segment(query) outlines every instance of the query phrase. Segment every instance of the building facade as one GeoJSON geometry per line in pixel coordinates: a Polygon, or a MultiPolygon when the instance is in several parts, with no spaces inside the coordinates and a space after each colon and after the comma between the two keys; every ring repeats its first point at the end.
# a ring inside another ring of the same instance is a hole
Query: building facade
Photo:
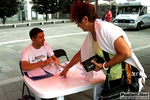
{"type": "MultiPolygon", "coordinates": [[[[17,0],[22,3],[19,5],[19,9],[18,13],[10,18],[7,18],[7,21],[24,21],[39,20],[44,20],[46,19],[46,15],[44,14],[39,14],[39,13],[34,11],[32,8],[33,5],[32,0],[17,0]]],[[[69,16],[68,14],[64,14],[61,12],[57,12],[59,13],[52,14],[48,14],[48,20],[52,19],[53,18],[61,18],[65,19],[70,17],[69,16]]],[[[106,8],[111,7],[111,8],[116,6],[114,5],[115,3],[115,0],[111,0],[109,1],[113,1],[114,4],[105,4],[105,5],[100,3],[99,5],[98,3],[99,8],[98,6],[98,12],[99,10],[98,14],[101,15],[101,11],[104,10],[104,12],[106,8]]],[[[116,8],[110,10],[114,11],[113,12],[114,17],[113,15],[114,18],[116,14],[115,15],[116,11],[116,8]]],[[[91,0],[91,4],[93,1],[95,5],[95,0],[91,0]]],[[[99,2],[101,1],[105,1],[103,0],[99,0],[99,2]]]]}
{"type": "MultiPolygon", "coordinates": [[[[12,18],[7,18],[7,21],[23,21],[38,20],[44,20],[46,18],[45,14],[38,14],[38,12],[36,12],[32,9],[33,3],[32,5],[32,0],[20,0],[18,1],[22,3],[20,4],[18,9],[19,9],[18,13],[11,17],[12,18]]],[[[48,14],[48,19],[51,19],[52,18],[52,14],[48,14]]]]}

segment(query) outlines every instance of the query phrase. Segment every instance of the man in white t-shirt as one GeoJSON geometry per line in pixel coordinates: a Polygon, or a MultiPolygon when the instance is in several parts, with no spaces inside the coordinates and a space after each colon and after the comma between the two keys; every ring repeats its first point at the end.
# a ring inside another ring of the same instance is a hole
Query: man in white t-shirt
{"type": "Polygon", "coordinates": [[[22,70],[24,71],[28,71],[39,67],[43,67],[49,65],[53,63],[57,65],[59,65],[60,62],[58,58],[55,56],[53,51],[49,44],[45,42],[44,34],[43,30],[42,30],[39,28],[34,28],[30,30],[29,34],[30,38],[32,41],[32,43],[24,48],[22,52],[22,57],[21,62],[22,70]]]}

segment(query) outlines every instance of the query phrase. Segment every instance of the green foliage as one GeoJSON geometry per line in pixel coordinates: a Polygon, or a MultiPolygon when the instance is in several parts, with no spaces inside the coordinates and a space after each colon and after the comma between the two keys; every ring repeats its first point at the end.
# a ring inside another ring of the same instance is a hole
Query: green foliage
{"type": "Polygon", "coordinates": [[[17,13],[18,12],[19,2],[16,1],[18,0],[0,0],[0,17],[2,20],[2,21],[4,25],[7,17],[11,17],[17,13]]]}
{"type": "Polygon", "coordinates": [[[40,13],[38,14],[51,14],[55,13],[59,11],[59,7],[57,1],[58,0],[32,0],[33,4],[33,8],[32,9],[38,12],[40,13]]]}
{"type": "Polygon", "coordinates": [[[46,22],[48,18],[48,16],[47,18],[48,14],[52,14],[58,12],[59,10],[59,6],[57,0],[32,0],[33,4],[33,5],[32,9],[36,11],[37,12],[39,12],[39,14],[46,14],[46,22]]]}
{"type": "Polygon", "coordinates": [[[62,13],[66,13],[64,14],[69,13],[70,13],[70,9],[72,4],[74,1],[75,0],[59,0],[60,11],[62,11],[62,13]]]}

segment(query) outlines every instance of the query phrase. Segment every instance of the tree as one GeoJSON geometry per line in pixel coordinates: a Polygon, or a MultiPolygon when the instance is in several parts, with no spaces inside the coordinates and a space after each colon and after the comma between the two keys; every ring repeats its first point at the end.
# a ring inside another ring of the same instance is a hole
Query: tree
{"type": "Polygon", "coordinates": [[[75,2],[90,2],[92,0],[59,0],[60,9],[62,12],[63,13],[70,13],[70,9],[72,4],[75,2]]]}
{"type": "Polygon", "coordinates": [[[32,0],[33,4],[33,10],[35,10],[35,11],[40,13],[38,14],[45,14],[46,16],[46,22],[48,19],[48,14],[52,14],[58,12],[59,10],[59,6],[57,0],[32,0]]]}
{"type": "Polygon", "coordinates": [[[72,4],[74,1],[75,0],[59,0],[59,3],[60,11],[62,11],[62,13],[66,13],[64,14],[70,13],[70,9],[72,4]]]}
{"type": "Polygon", "coordinates": [[[7,23],[6,22],[6,19],[9,17],[11,17],[16,14],[17,14],[19,5],[19,1],[18,3],[17,0],[0,0],[0,17],[3,24],[7,23]]]}
{"type": "Polygon", "coordinates": [[[99,11],[98,6],[98,0],[95,0],[95,8],[97,13],[99,12],[98,9],[99,11]]]}

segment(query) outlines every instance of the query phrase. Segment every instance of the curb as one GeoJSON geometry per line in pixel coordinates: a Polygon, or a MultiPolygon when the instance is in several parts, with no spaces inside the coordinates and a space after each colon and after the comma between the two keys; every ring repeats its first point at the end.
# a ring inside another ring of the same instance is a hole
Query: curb
{"type": "Polygon", "coordinates": [[[38,25],[50,24],[63,23],[72,22],[68,19],[69,20],[65,19],[67,20],[59,20],[61,19],[57,20],[56,18],[56,20],[42,21],[32,21],[22,22],[24,23],[20,22],[15,23],[11,22],[13,23],[4,24],[0,24],[0,28],[4,27],[3,28],[11,27],[15,28],[19,26],[31,26],[39,24],[38,25]]]}

